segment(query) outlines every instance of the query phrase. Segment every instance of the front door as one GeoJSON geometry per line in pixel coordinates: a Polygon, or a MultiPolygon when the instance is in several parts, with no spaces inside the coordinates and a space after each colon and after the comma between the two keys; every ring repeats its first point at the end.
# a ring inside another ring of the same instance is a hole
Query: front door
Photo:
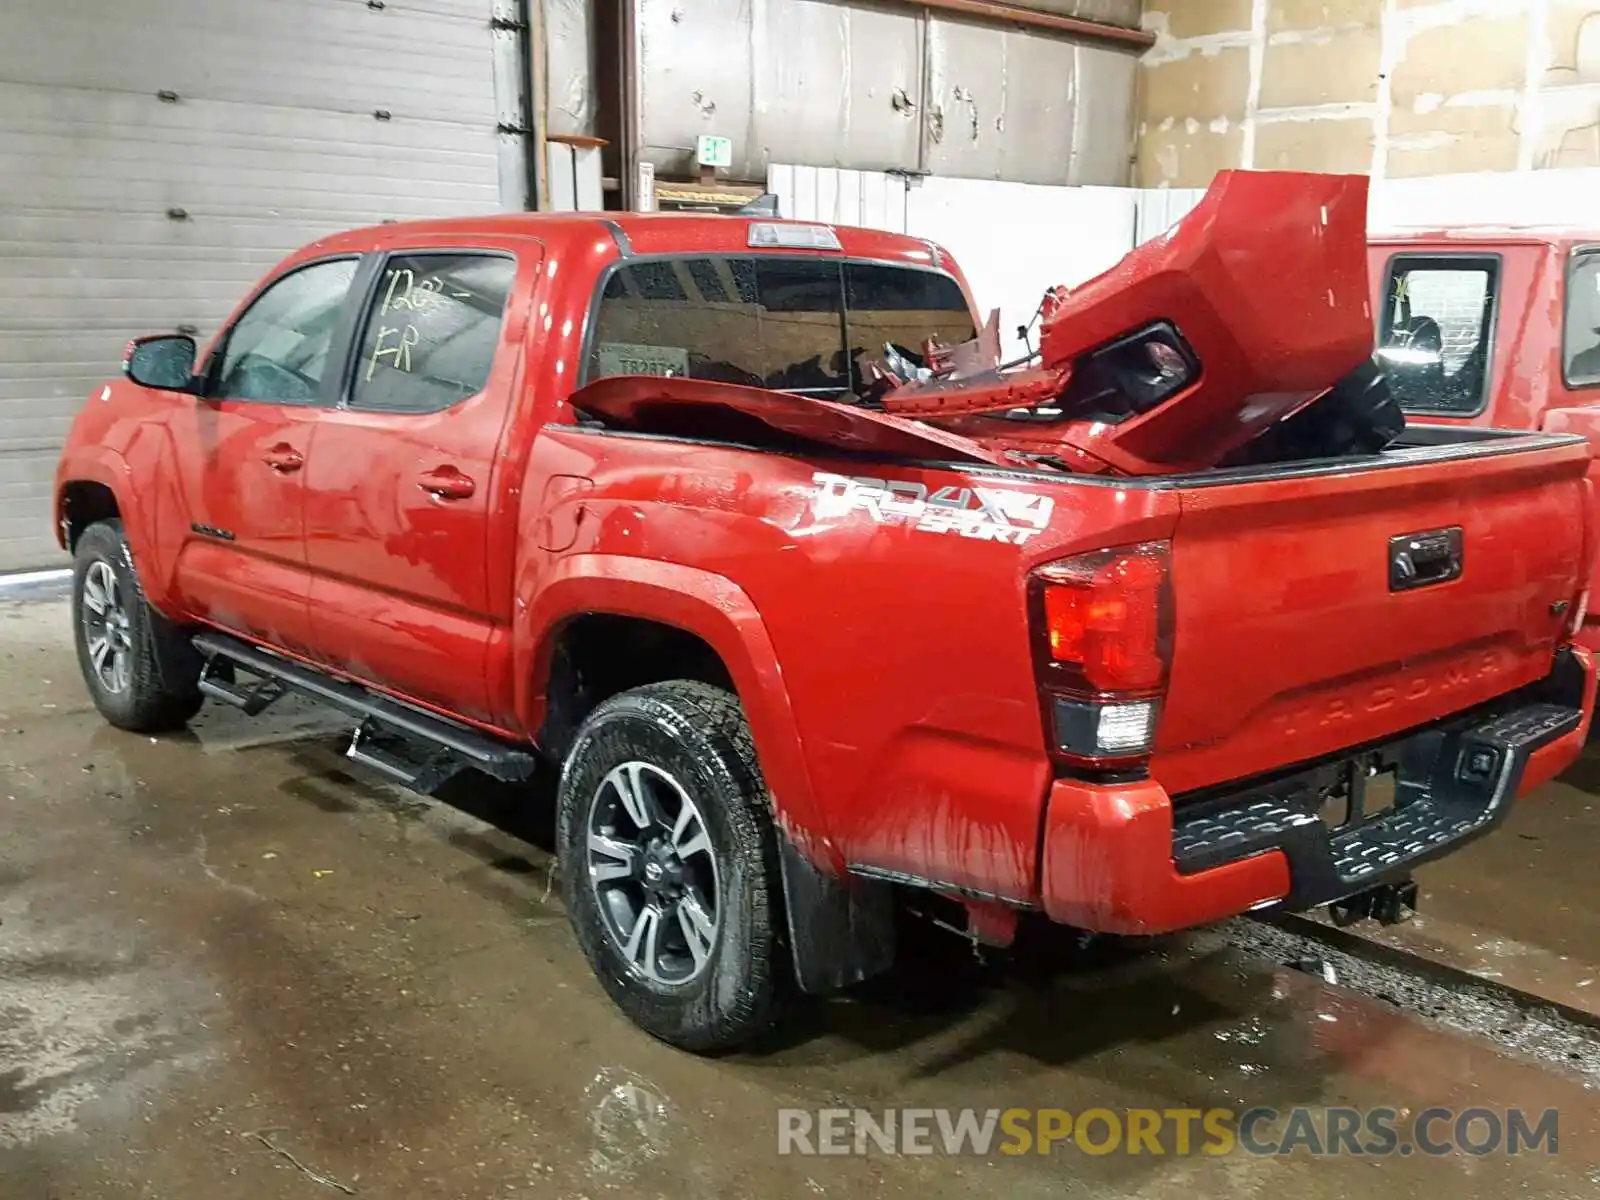
{"type": "Polygon", "coordinates": [[[203,396],[176,409],[170,420],[186,534],[177,562],[176,583],[191,612],[255,640],[301,653],[308,650],[307,577],[303,524],[304,478],[319,415],[334,397],[341,353],[337,335],[360,260],[348,257],[303,265],[272,282],[252,301],[213,352],[203,396]]]}
{"type": "Polygon", "coordinates": [[[486,660],[492,629],[508,619],[509,595],[490,594],[487,553],[490,520],[516,521],[515,509],[493,512],[493,479],[500,439],[519,381],[525,314],[508,321],[507,308],[520,269],[529,289],[538,266],[536,243],[527,243],[516,252],[436,249],[393,252],[382,264],[355,339],[355,357],[344,402],[318,424],[316,452],[306,471],[306,534],[314,640],[329,667],[468,716],[491,719],[486,660]]]}

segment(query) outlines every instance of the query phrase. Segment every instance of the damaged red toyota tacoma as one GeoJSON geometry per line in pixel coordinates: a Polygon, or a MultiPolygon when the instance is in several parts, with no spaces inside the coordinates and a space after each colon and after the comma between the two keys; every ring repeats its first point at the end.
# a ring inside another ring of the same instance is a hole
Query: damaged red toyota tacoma
{"type": "Polygon", "coordinates": [[[1587,446],[1579,437],[1405,422],[1374,362],[1360,177],[1225,173],[1192,215],[1100,278],[1044,298],[1029,360],[1003,365],[949,254],[914,237],[740,216],[521,215],[381,226],[317,241],[275,268],[202,354],[186,336],[146,337],[78,415],[58,470],[58,533],[75,558],[74,626],[87,689],[112,725],[151,733],[183,725],[209,696],[253,714],[292,691],[349,714],[351,759],[424,792],[469,769],[514,782],[558,766],[557,835],[566,902],[577,938],[614,1001],[650,1034],[697,1051],[747,1043],[791,990],[821,993],[883,971],[895,956],[894,898],[913,888],[964,908],[973,938],[1004,945],[1027,912],[1087,930],[1140,935],[1333,902],[1368,912],[1422,863],[1496,827],[1513,800],[1571,764],[1587,732],[1596,682],[1590,655],[1573,644],[1594,549],[1587,446]]]}

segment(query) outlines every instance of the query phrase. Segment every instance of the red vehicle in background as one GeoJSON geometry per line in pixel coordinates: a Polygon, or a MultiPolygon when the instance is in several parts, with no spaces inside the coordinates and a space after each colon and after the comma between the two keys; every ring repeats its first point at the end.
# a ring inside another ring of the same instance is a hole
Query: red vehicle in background
{"type": "Polygon", "coordinates": [[[202,354],[187,336],[142,338],[77,416],[57,472],[58,533],[75,558],[73,622],[87,690],[111,724],[148,733],[183,725],[208,697],[254,714],[292,690],[349,714],[353,760],[424,792],[468,768],[520,782],[543,760],[559,771],[558,848],[570,921],[601,982],[632,1019],[660,1038],[699,1050],[739,1045],[761,1031],[790,982],[819,993],[885,969],[895,955],[891,900],[903,888],[947,897],[979,939],[1005,944],[1023,913],[1118,934],[1170,931],[1242,913],[1349,901],[1402,885],[1412,867],[1496,828],[1514,799],[1574,761],[1596,696],[1593,658],[1570,641],[1591,555],[1589,448],[1579,437],[1402,423],[1373,365],[1363,178],[1256,174],[1222,177],[1195,213],[1100,278],[1050,299],[1037,362],[1007,371],[985,357],[961,271],[941,248],[907,236],[742,217],[520,215],[380,226],[325,238],[275,268],[202,354]]]}
{"type": "MultiPolygon", "coordinates": [[[[1600,445],[1600,229],[1475,227],[1444,230],[1405,229],[1372,235],[1368,261],[1378,327],[1378,358],[1402,407],[1417,421],[1578,434],[1600,445]]],[[[1584,646],[1600,649],[1600,611],[1590,611],[1577,638],[1584,646]]]]}

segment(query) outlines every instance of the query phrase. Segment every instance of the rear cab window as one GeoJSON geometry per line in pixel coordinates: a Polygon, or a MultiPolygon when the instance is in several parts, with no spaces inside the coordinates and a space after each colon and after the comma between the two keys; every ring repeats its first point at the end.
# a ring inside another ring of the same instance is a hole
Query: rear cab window
{"type": "Polygon", "coordinates": [[[965,295],[952,277],[940,271],[904,265],[829,258],[758,255],[678,256],[626,261],[612,270],[602,286],[587,363],[587,380],[627,374],[668,375],[839,398],[862,388],[865,364],[882,357],[887,342],[920,366],[923,341],[931,337],[949,345],[970,341],[977,334],[965,295]]]}
{"type": "Polygon", "coordinates": [[[1492,350],[1499,299],[1500,263],[1497,255],[1417,255],[1399,254],[1390,259],[1382,308],[1378,316],[1377,355],[1399,404],[1408,412],[1455,416],[1474,416],[1485,409],[1493,361],[1492,350]]]}
{"type": "Polygon", "coordinates": [[[1563,373],[1565,382],[1569,388],[1600,387],[1600,247],[1587,247],[1574,253],[1567,273],[1563,337],[1563,373]]]}

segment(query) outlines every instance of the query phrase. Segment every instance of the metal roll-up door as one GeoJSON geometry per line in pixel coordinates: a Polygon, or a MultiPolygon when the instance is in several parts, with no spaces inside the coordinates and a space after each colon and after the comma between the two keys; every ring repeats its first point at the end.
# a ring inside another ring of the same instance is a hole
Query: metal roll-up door
{"type": "Polygon", "coordinates": [[[253,281],[288,250],[333,230],[380,221],[526,207],[527,185],[519,131],[523,82],[516,0],[6,0],[0,7],[0,571],[61,563],[49,526],[51,482],[60,445],[73,415],[97,380],[117,370],[124,342],[140,333],[179,330],[210,335],[253,281]]]}

